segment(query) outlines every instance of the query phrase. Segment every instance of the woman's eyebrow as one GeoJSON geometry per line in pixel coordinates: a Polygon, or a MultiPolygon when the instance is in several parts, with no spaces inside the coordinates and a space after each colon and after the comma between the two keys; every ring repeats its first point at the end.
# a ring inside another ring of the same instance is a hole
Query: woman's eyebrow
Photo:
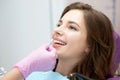
{"type": "Polygon", "coordinates": [[[62,23],[62,22],[61,18],[58,22],[62,23]]]}
{"type": "Polygon", "coordinates": [[[68,21],[68,23],[71,23],[77,25],[79,28],[80,26],[80,25],[73,21],[68,21]]]}

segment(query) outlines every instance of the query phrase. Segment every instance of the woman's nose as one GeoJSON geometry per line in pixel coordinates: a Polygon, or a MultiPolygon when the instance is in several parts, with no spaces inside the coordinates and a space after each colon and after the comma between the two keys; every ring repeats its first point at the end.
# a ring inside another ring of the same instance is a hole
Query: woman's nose
{"type": "Polygon", "coordinates": [[[64,31],[62,30],[64,30],[62,26],[60,27],[56,27],[58,28],[54,29],[54,33],[57,35],[63,35],[64,31]]]}

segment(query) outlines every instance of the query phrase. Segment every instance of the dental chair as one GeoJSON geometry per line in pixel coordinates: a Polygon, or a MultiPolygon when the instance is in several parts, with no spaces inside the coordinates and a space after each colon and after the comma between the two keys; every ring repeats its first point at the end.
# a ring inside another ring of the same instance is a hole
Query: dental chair
{"type": "Polygon", "coordinates": [[[112,56],[114,56],[113,59],[112,68],[113,70],[116,74],[115,77],[107,79],[110,80],[120,80],[120,36],[115,32],[114,31],[114,35],[115,45],[115,54],[112,56]],[[119,67],[119,68],[118,69],[118,67],[119,67]],[[118,73],[116,73],[116,72],[117,72],[118,73]],[[116,76],[117,75],[119,76],[116,76]]]}

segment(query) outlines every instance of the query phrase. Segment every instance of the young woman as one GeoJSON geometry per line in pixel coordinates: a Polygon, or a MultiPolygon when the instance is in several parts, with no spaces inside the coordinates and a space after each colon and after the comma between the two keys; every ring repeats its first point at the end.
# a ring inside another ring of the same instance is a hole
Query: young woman
{"type": "Polygon", "coordinates": [[[90,6],[88,4],[84,4],[79,2],[78,3],[74,3],[66,7],[64,11],[63,12],[58,24],[58,28],[54,31],[53,36],[53,40],[55,40],[55,42],[53,42],[53,47],[56,49],[58,57],[58,62],[57,66],[55,70],[60,73],[64,75],[68,75],[71,73],[76,72],[84,75],[89,77],[93,79],[105,80],[106,78],[111,76],[113,75],[111,69],[111,62],[114,49],[114,45],[112,25],[109,19],[102,13],[94,9],[90,6]]]}
{"type": "Polygon", "coordinates": [[[90,5],[79,2],[77,2],[69,5],[65,8],[61,16],[57,26],[58,26],[53,32],[52,37],[53,41],[52,42],[52,46],[46,45],[41,47],[33,52],[26,58],[21,61],[17,64],[16,64],[14,69],[5,75],[2,80],[17,80],[21,78],[25,78],[24,79],[28,76],[27,80],[47,80],[53,78],[55,78],[51,80],[73,80],[75,79],[71,77],[69,78],[66,77],[73,73],[78,73],[95,80],[105,80],[113,76],[113,72],[111,68],[111,66],[114,50],[114,45],[113,32],[112,25],[109,19],[102,13],[92,8],[90,5]],[[35,71],[40,71],[38,72],[33,72],[35,71]],[[33,73],[30,75],[28,74],[33,73]],[[57,58],[57,63],[56,61],[57,58]],[[45,71],[47,72],[42,72],[45,71]]]}

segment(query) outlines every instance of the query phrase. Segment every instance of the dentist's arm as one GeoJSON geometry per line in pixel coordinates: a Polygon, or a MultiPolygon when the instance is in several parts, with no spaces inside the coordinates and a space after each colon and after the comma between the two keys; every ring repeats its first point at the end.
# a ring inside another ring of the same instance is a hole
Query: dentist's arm
{"type": "Polygon", "coordinates": [[[4,75],[0,80],[24,80],[23,76],[22,75],[18,69],[17,68],[13,68],[13,69],[4,75]]]}
{"type": "Polygon", "coordinates": [[[56,52],[56,50],[52,47],[48,45],[44,45],[34,51],[29,55],[22,60],[16,64],[15,65],[13,69],[14,70],[12,70],[8,73],[6,74],[2,80],[20,80],[23,78],[24,79],[31,73],[35,71],[46,71],[53,70],[55,66],[57,57],[56,52]],[[7,79],[7,78],[11,78],[12,79],[7,79]],[[13,76],[13,79],[12,78],[13,76]]]}

